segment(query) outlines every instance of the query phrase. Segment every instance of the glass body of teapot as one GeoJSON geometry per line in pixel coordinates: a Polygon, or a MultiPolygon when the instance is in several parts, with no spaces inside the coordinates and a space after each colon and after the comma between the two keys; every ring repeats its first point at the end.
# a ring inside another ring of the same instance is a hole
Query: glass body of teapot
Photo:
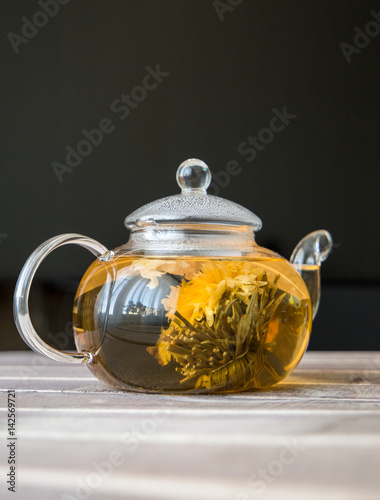
{"type": "Polygon", "coordinates": [[[110,252],[95,240],[78,235],[62,235],[46,242],[31,255],[20,276],[15,293],[15,320],[21,335],[34,350],[57,360],[85,363],[97,378],[116,388],[148,392],[191,393],[225,393],[267,388],[283,380],[299,363],[308,345],[313,316],[318,308],[320,292],[319,267],[330,251],[332,242],[328,231],[317,231],[304,238],[295,249],[290,262],[275,253],[255,244],[254,232],[261,228],[261,221],[255,214],[235,203],[207,194],[206,190],[212,178],[207,166],[199,160],[187,160],[178,169],[176,177],[183,193],[147,204],[126,218],[126,224],[131,232],[128,243],[110,252]],[[55,248],[68,243],[77,243],[91,250],[97,257],[80,282],[74,302],[73,325],[78,354],[62,353],[45,344],[36,333],[30,320],[27,300],[32,279],[40,262],[55,248]]]}

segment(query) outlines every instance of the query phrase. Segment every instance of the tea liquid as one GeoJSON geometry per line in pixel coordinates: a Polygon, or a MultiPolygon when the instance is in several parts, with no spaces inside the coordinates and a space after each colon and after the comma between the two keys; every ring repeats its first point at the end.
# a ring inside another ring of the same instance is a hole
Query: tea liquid
{"type": "Polygon", "coordinates": [[[76,344],[79,351],[88,351],[94,354],[94,363],[88,365],[98,378],[116,387],[147,392],[234,392],[268,387],[284,379],[298,364],[308,344],[312,318],[310,297],[304,282],[291,265],[285,259],[243,258],[164,258],[117,255],[107,261],[96,260],[87,271],[80,284],[75,299],[73,317],[76,344]]]}

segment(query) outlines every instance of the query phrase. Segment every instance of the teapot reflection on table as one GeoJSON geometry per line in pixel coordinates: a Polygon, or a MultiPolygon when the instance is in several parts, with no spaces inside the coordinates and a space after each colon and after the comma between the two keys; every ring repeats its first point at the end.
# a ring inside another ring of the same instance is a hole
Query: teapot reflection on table
{"type": "Polygon", "coordinates": [[[261,227],[261,220],[249,210],[231,201],[206,194],[212,177],[208,166],[200,160],[191,159],[182,163],[177,171],[177,181],[181,189],[181,194],[159,199],[140,208],[126,218],[125,225],[131,232],[127,243],[111,251],[95,240],[78,234],[63,234],[50,239],[37,248],[26,262],[17,282],[14,299],[14,315],[19,334],[33,350],[56,361],[86,364],[97,378],[114,388],[144,392],[165,393],[228,393],[268,388],[281,381],[295,369],[307,348],[313,319],[317,311],[320,298],[320,266],[331,251],[333,241],[326,230],[313,231],[298,243],[289,261],[272,251],[256,245],[255,234],[261,227]],[[77,244],[89,250],[97,257],[81,279],[75,298],[73,312],[73,327],[77,353],[62,352],[47,345],[34,330],[29,314],[28,301],[31,284],[37,268],[50,252],[65,244],[77,244]]]}

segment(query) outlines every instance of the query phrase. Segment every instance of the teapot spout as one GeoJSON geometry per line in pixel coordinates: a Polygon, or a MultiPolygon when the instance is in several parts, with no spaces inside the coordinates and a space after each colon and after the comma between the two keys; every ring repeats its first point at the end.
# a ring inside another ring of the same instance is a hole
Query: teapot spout
{"type": "Polygon", "coordinates": [[[313,312],[313,318],[315,317],[319,306],[321,292],[320,279],[320,266],[327,258],[331,251],[333,242],[331,235],[327,230],[317,230],[304,237],[296,246],[291,256],[290,261],[304,280],[310,294],[313,312]]]}

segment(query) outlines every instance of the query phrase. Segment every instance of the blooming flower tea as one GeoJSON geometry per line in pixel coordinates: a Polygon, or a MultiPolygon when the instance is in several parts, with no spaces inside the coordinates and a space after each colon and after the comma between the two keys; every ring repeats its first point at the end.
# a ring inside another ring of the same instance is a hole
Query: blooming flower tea
{"type": "Polygon", "coordinates": [[[118,255],[107,261],[97,261],[88,269],[79,286],[74,306],[74,330],[78,349],[92,352],[95,361],[89,366],[101,380],[124,389],[158,392],[234,392],[268,387],[284,379],[298,364],[308,344],[312,317],[310,297],[303,280],[284,258],[179,258],[133,257],[118,255]]]}

